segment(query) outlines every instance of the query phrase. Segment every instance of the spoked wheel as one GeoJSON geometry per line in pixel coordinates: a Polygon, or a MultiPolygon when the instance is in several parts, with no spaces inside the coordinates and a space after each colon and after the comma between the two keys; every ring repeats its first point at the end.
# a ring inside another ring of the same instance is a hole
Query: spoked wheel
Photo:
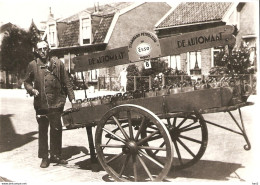
{"type": "Polygon", "coordinates": [[[97,126],[95,140],[98,158],[101,164],[108,174],[117,181],[159,181],[163,180],[171,168],[173,157],[173,146],[170,135],[167,129],[160,119],[152,112],[140,106],[134,105],[121,105],[109,110],[103,117],[97,126]],[[157,129],[154,132],[150,133],[145,137],[141,137],[141,134],[147,126],[151,126],[157,129]],[[155,159],[145,151],[154,151],[154,150],[159,151],[155,159]],[[164,142],[165,146],[158,146],[160,142],[164,142]],[[153,138],[160,136],[157,140],[153,138]]]}
{"type": "MultiPolygon", "coordinates": [[[[186,113],[185,115],[177,117],[169,118],[167,119],[165,124],[169,131],[173,142],[174,150],[175,157],[172,164],[174,169],[177,170],[187,168],[198,162],[203,155],[206,149],[208,140],[208,133],[206,124],[202,115],[198,113],[186,113]]],[[[142,132],[142,137],[145,138],[149,132],[152,132],[156,128],[148,127],[147,126],[146,131],[142,132]]],[[[151,157],[156,158],[157,152],[147,151],[147,152],[151,157]]],[[[160,146],[165,145],[162,142],[160,146]]]]}

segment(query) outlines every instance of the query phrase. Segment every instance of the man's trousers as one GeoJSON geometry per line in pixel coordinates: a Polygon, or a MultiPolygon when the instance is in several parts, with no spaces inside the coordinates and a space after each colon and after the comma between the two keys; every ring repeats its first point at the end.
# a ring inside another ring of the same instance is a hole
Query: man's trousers
{"type": "Polygon", "coordinates": [[[41,158],[47,158],[48,156],[48,147],[49,149],[48,142],[48,129],[50,125],[50,155],[53,156],[61,157],[62,139],[62,131],[61,114],[63,109],[51,109],[49,110],[40,110],[36,111],[36,117],[38,124],[39,137],[38,150],[38,157],[41,158]]]}

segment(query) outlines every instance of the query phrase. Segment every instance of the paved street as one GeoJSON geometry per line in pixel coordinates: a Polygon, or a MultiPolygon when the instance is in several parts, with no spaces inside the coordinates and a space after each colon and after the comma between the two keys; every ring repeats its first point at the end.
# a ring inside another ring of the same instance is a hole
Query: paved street
{"type": "MultiPolygon", "coordinates": [[[[100,182],[108,182],[112,180],[100,166],[100,172],[92,172],[91,170],[87,136],[85,128],[66,131],[63,132],[63,157],[68,160],[69,164],[65,166],[59,166],[52,164],[46,170],[39,167],[41,161],[37,158],[38,140],[37,123],[35,119],[35,114],[32,104],[33,98],[27,96],[24,90],[6,90],[0,89],[0,172],[0,183],[1,179],[30,184],[35,184],[39,182],[46,183],[61,183],[100,182]]],[[[259,181],[257,174],[259,157],[258,144],[259,127],[257,124],[256,105],[242,108],[245,125],[252,147],[251,151],[246,151],[242,148],[245,144],[244,139],[239,135],[208,125],[209,137],[207,150],[200,161],[190,168],[176,172],[170,171],[166,179],[167,181],[176,182],[230,182],[234,183],[241,182],[245,182],[251,184],[259,181]]],[[[237,130],[236,126],[226,114],[222,113],[204,115],[205,119],[217,122],[220,124],[237,130]]],[[[83,92],[76,92],[76,98],[83,98],[83,92]]],[[[256,96],[250,96],[249,101],[256,102],[256,96]]],[[[65,107],[69,108],[71,104],[67,103],[65,107]]],[[[89,97],[95,94],[88,94],[89,97]]],[[[236,112],[235,117],[239,116],[236,112]]]]}

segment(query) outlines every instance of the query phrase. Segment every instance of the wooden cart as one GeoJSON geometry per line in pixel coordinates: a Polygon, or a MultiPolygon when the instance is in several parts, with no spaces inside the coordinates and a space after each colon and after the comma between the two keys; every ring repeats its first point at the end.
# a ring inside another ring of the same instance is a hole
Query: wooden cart
{"type": "MultiPolygon", "coordinates": [[[[227,130],[241,135],[245,138],[246,144],[244,148],[248,151],[251,147],[245,130],[240,108],[251,104],[246,101],[241,92],[234,94],[234,87],[219,87],[215,88],[204,88],[197,90],[187,91],[183,90],[177,93],[172,89],[163,89],[152,93],[127,93],[123,94],[119,93],[113,96],[106,96],[94,99],[86,99],[76,104],[72,108],[65,111],[62,116],[63,122],[67,129],[86,128],[88,135],[91,158],[92,163],[97,163],[96,154],[99,162],[109,175],[117,181],[162,181],[171,169],[181,169],[186,168],[196,163],[203,155],[206,149],[208,141],[208,132],[206,123],[214,125],[227,130]],[[228,112],[237,125],[241,132],[238,132],[204,119],[202,115],[213,112],[228,112]],[[231,112],[238,109],[240,117],[241,123],[240,125],[231,112]],[[92,127],[96,127],[95,136],[95,147],[92,134],[92,127]]],[[[78,71],[88,69],[81,64],[78,71]]],[[[235,87],[243,88],[243,83],[235,87]]],[[[110,62],[107,66],[111,66],[110,62]]]]}

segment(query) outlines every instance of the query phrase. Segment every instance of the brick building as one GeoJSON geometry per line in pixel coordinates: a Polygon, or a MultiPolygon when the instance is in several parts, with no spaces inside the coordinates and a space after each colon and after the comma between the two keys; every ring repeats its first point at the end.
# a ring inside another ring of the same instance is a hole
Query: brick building
{"type": "MultiPolygon", "coordinates": [[[[43,38],[48,40],[52,50],[52,53],[65,62],[65,64],[69,70],[73,70],[73,65],[72,60],[75,56],[86,55],[93,52],[109,50],[115,48],[127,46],[132,36],[138,32],[143,31],[149,31],[154,32],[154,26],[164,14],[170,10],[171,6],[164,2],[117,2],[103,5],[95,4],[95,6],[82,11],[72,16],[63,19],[55,20],[53,16],[49,18],[46,24],[46,29],[43,38]]],[[[96,81],[98,76],[117,76],[121,70],[122,66],[117,66],[104,69],[91,70],[85,73],[87,81],[96,81]]]]}
{"type": "MultiPolygon", "coordinates": [[[[158,37],[161,38],[182,34],[225,25],[232,25],[237,28],[236,41],[236,46],[239,47],[242,41],[248,42],[250,47],[252,47],[253,54],[256,54],[257,43],[258,13],[258,2],[188,2],[183,2],[174,7],[154,26],[158,37]]],[[[194,74],[195,69],[200,74],[208,74],[210,68],[214,66],[214,55],[226,48],[222,46],[213,48],[199,50],[180,54],[181,55],[168,56],[168,61],[170,67],[185,71],[189,74],[194,74]],[[197,69],[195,66],[197,63],[197,69]]]]}

